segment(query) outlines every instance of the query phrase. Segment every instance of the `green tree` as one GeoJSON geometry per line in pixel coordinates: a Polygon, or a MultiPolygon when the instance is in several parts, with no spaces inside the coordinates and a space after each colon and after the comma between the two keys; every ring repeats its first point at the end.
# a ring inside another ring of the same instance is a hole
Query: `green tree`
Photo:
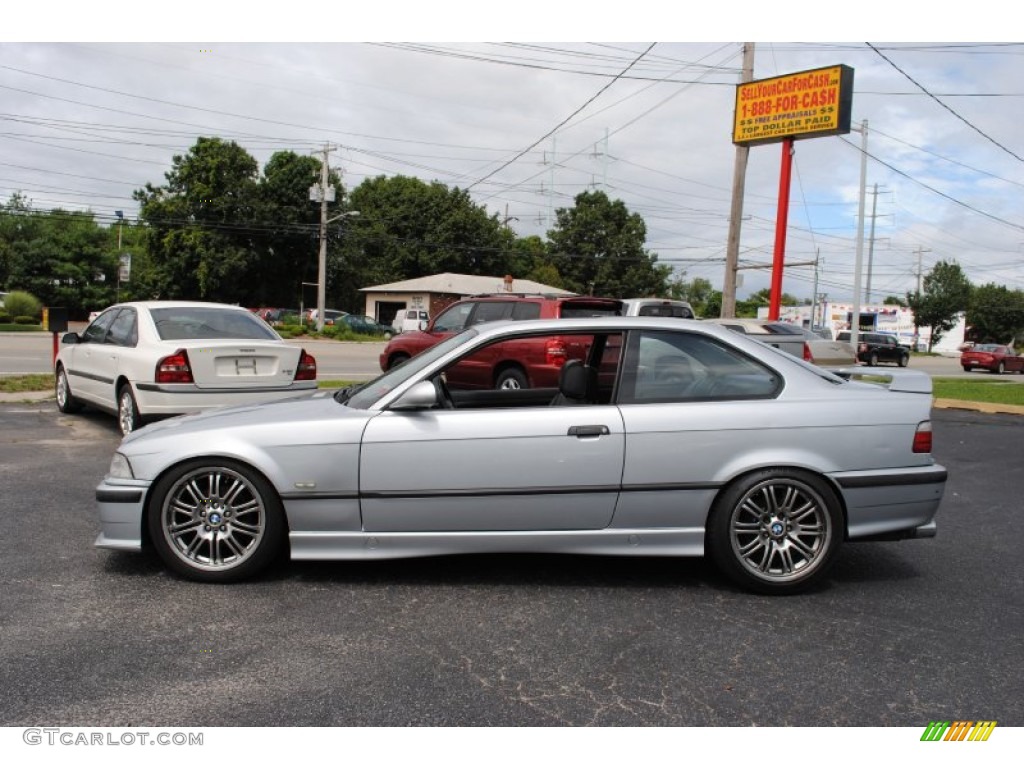
{"type": "Polygon", "coordinates": [[[187,154],[174,156],[171,170],[165,174],[167,184],[158,187],[148,184],[133,195],[141,204],[140,216],[149,226],[147,245],[158,276],[157,290],[166,297],[214,300],[245,303],[251,302],[251,283],[259,269],[256,238],[261,232],[256,221],[258,165],[254,158],[236,143],[201,136],[187,154]]]}
{"type": "Polygon", "coordinates": [[[0,259],[7,288],[29,291],[46,306],[64,307],[74,316],[83,316],[89,311],[109,305],[114,299],[117,263],[114,244],[109,243],[106,230],[97,224],[92,213],[57,209],[46,212],[32,210],[24,196],[16,195],[0,209],[0,259]]]}
{"type": "Polygon", "coordinates": [[[483,275],[502,275],[511,272],[514,254],[511,248],[511,236],[495,214],[488,214],[486,208],[475,203],[466,191],[405,176],[379,176],[365,180],[351,191],[347,207],[361,212],[358,217],[346,220],[341,235],[341,246],[336,256],[331,256],[329,292],[339,298],[339,306],[352,307],[361,302],[359,289],[368,285],[390,282],[443,272],[483,275]]]}
{"type": "Polygon", "coordinates": [[[573,207],[558,209],[556,227],[547,233],[553,263],[564,280],[566,288],[579,293],[625,298],[640,296],[665,296],[672,267],[657,264],[657,255],[645,250],[646,226],[641,216],[630,212],[621,200],[611,201],[604,191],[589,191],[578,194],[573,207]]]}
{"type": "Polygon", "coordinates": [[[956,261],[939,261],[924,279],[922,292],[907,292],[907,304],[914,314],[917,327],[930,326],[932,331],[929,344],[929,351],[956,323],[959,314],[966,311],[970,302],[972,290],[971,284],[956,261]]]}
{"type": "Polygon", "coordinates": [[[1014,343],[1024,339],[1024,290],[1011,290],[1005,286],[989,283],[973,289],[967,315],[967,320],[972,332],[972,337],[979,342],[1014,343]]]}
{"type": "Polygon", "coordinates": [[[709,313],[708,308],[717,296],[718,305],[720,311],[721,294],[713,289],[712,283],[704,278],[696,277],[689,281],[682,280],[674,281],[669,284],[668,293],[670,297],[686,301],[693,307],[695,314],[699,317],[718,317],[717,312],[713,315],[709,313]]]}

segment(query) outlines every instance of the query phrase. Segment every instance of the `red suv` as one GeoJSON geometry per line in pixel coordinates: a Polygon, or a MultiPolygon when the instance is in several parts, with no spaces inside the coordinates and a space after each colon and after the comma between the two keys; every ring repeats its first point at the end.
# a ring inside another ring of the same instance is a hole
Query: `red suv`
{"type": "MultiPolygon", "coordinates": [[[[622,315],[623,306],[620,300],[591,297],[515,294],[502,293],[476,296],[458,301],[436,315],[425,330],[400,334],[390,341],[380,356],[381,370],[388,370],[431,346],[473,325],[491,321],[540,319],[622,315]]],[[[487,389],[511,389],[557,386],[559,371],[567,359],[584,359],[587,349],[578,336],[565,339],[556,336],[521,340],[490,346],[484,351],[466,359],[448,373],[449,382],[462,388],[487,389]]]]}

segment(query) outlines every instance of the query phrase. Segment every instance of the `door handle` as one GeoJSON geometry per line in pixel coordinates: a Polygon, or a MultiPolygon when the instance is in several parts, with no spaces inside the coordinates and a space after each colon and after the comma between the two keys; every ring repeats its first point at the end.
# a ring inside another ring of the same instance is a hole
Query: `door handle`
{"type": "Polygon", "coordinates": [[[568,435],[578,437],[576,438],[594,437],[611,434],[609,428],[604,425],[583,425],[579,426],[573,426],[568,429],[568,435]]]}

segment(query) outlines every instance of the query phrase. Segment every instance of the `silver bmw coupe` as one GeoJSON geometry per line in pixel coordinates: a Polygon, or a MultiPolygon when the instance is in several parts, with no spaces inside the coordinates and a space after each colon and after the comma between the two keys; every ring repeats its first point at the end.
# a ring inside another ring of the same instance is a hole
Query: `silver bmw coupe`
{"type": "Polygon", "coordinates": [[[855,368],[831,373],[715,324],[674,318],[597,317],[484,324],[443,341],[372,381],[355,387],[168,419],[125,436],[97,493],[101,527],[96,546],[119,550],[154,549],[170,569],[190,579],[220,583],[252,577],[285,552],[296,560],[361,560],[488,552],[532,552],[638,556],[710,556],[725,574],[747,589],[770,594],[794,593],[822,581],[844,541],[933,537],[947,472],[931,457],[931,379],[916,370],[855,368]],[[476,367],[517,364],[517,348],[544,338],[546,364],[559,369],[557,388],[480,389],[476,367]]]}

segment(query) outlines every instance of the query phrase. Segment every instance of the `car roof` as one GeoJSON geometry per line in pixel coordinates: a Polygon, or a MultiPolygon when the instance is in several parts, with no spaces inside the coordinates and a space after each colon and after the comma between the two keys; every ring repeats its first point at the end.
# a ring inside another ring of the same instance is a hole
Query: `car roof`
{"type": "Polygon", "coordinates": [[[191,301],[161,300],[156,301],[145,301],[123,302],[108,307],[108,309],[114,307],[133,307],[146,309],[175,308],[218,308],[234,310],[250,311],[241,305],[228,304],[211,302],[191,301]]]}

